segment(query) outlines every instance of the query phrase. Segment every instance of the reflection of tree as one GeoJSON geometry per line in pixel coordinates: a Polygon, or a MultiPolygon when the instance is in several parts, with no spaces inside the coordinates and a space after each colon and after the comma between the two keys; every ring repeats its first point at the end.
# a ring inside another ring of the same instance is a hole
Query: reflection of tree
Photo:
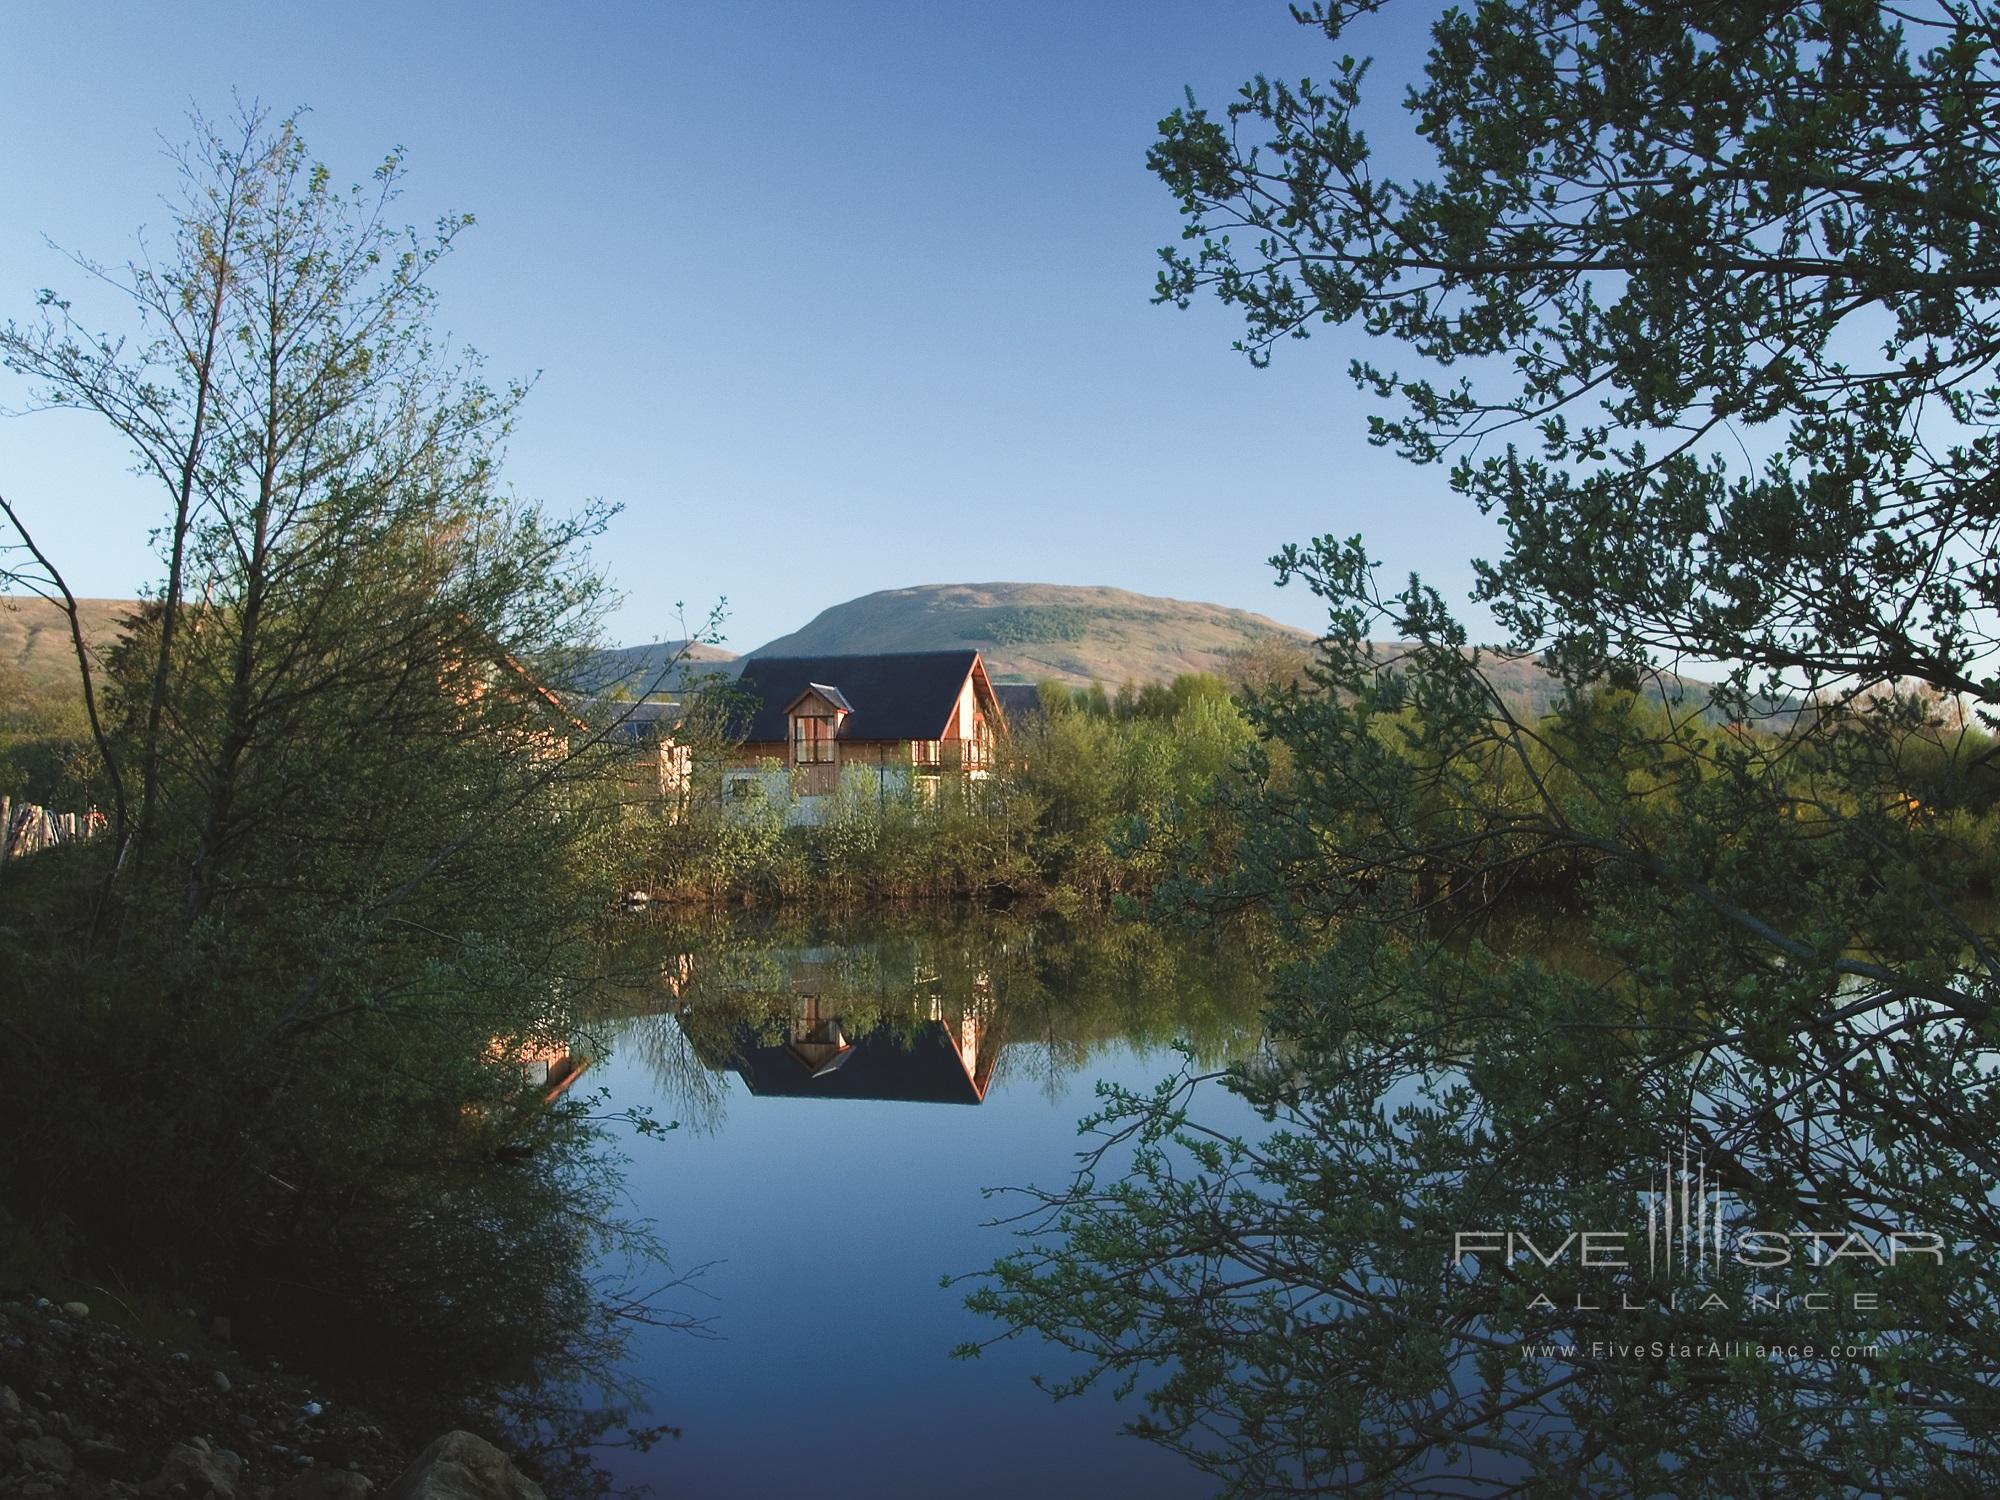
{"type": "MultiPolygon", "coordinates": [[[[1037,1194],[1023,1225],[1030,1242],[974,1291],[974,1306],[1086,1357],[1081,1383],[1146,1384],[1148,1414],[1133,1425],[1248,1495],[1338,1486],[1360,1493],[1505,1494],[1526,1480],[1568,1491],[1711,1494],[1932,1490],[1990,1494],[2000,1478],[1993,1414],[2000,1371],[1992,1092],[1980,1049],[1917,1048],[1892,1007],[1866,1028],[1820,1023],[1789,1039],[1783,1060],[1751,1053],[1772,1040],[1700,1027],[1608,1026],[1601,983],[1443,953],[1399,954],[1356,938],[1339,955],[1350,1001],[1297,997],[1281,1010],[1277,1053],[1230,1078],[1273,1122],[1262,1139],[1226,1139],[1201,1127],[1198,1095],[1185,1080],[1106,1101],[1100,1153],[1067,1190],[1037,1194]],[[1648,1197],[1684,1152],[1713,1187],[1728,1254],[1670,1278],[1647,1267],[1648,1197]],[[1546,1269],[1525,1250],[1510,1262],[1479,1239],[1461,1269],[1452,1261],[1459,1234],[1513,1228],[1551,1252],[1574,1230],[1626,1231],[1632,1267],[1583,1269],[1575,1244],[1546,1269]],[[1750,1267],[1732,1257],[1772,1258],[1750,1231],[1822,1234],[1820,1267],[1802,1242],[1787,1266],[1750,1267]],[[1393,990],[1431,996],[1440,1023],[1424,1030],[1381,1012],[1372,999],[1393,990]],[[1876,1266],[1892,1231],[1951,1247],[1940,1265],[1922,1251],[1876,1266]],[[1815,1355],[1774,1363],[1728,1346],[1812,1346],[1815,1355]],[[1827,1358],[1829,1347],[1877,1343],[1867,1359],[1827,1358]]],[[[1833,1016],[1873,998],[1848,992],[1830,1002],[1833,1016]]]]}
{"type": "Polygon", "coordinates": [[[666,1011],[632,1018],[622,1023],[615,1033],[614,1046],[632,1049],[653,1076],[676,1123],[696,1135],[712,1135],[720,1129],[727,1112],[728,1092],[724,1076],[705,1063],[675,1015],[666,1011]]]}
{"type": "Polygon", "coordinates": [[[627,1371],[627,1338],[639,1326],[706,1333],[697,1298],[699,1270],[675,1272],[650,1227],[625,1218],[620,1165],[579,1105],[567,1103],[540,1118],[530,1155],[507,1167],[487,1159],[448,1161],[404,1173],[325,1234],[284,1248],[282,1263],[259,1269],[240,1289],[237,1313],[358,1400],[396,1415],[411,1435],[467,1423],[490,1430],[531,1463],[552,1496],[583,1496],[607,1493],[610,1478],[597,1467],[592,1450],[607,1445],[645,1447],[666,1429],[647,1425],[641,1394],[627,1371]]]}

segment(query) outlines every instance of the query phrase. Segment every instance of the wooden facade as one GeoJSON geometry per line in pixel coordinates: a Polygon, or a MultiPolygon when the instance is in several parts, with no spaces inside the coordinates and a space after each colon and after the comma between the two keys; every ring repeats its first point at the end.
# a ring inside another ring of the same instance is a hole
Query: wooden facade
{"type": "Polygon", "coordinates": [[[823,796],[837,789],[843,770],[858,767],[893,776],[900,783],[948,775],[985,776],[993,766],[1006,728],[1004,714],[978,651],[750,661],[739,685],[761,697],[729,765],[740,772],[779,765],[788,769],[794,797],[823,796]]]}

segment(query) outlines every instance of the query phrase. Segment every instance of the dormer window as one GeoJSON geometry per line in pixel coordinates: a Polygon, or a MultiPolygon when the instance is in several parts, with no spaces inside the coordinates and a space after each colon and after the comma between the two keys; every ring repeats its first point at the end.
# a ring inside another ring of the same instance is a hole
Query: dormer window
{"type": "Polygon", "coordinates": [[[836,721],[833,715],[798,715],[793,718],[793,755],[795,764],[830,764],[835,759],[834,740],[836,721]]]}
{"type": "Polygon", "coordinates": [[[797,765],[827,765],[836,762],[835,742],[844,719],[854,710],[838,688],[829,684],[811,683],[787,707],[791,728],[793,763],[797,765]]]}

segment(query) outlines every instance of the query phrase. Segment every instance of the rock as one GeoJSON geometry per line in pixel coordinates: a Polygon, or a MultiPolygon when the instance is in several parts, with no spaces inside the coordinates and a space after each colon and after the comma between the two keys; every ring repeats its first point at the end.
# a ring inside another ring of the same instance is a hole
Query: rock
{"type": "Polygon", "coordinates": [[[130,1465],[129,1456],[125,1449],[115,1444],[101,1441],[85,1441],[79,1445],[77,1456],[85,1467],[102,1474],[117,1476],[126,1472],[130,1465]]]}
{"type": "Polygon", "coordinates": [[[61,1310],[66,1314],[74,1318],[83,1319],[90,1317],[90,1308],[88,1304],[81,1301],[69,1301],[61,1304],[61,1310]]]}
{"type": "Polygon", "coordinates": [[[228,1394],[231,1389],[231,1384],[226,1374],[220,1370],[213,1372],[211,1378],[211,1383],[220,1394],[228,1394]]]}
{"type": "Polygon", "coordinates": [[[363,1500],[373,1489],[371,1482],[361,1474],[335,1470],[319,1470],[294,1477],[276,1492],[275,1500],[363,1500]]]}
{"type": "Polygon", "coordinates": [[[547,1500],[541,1488],[521,1474],[505,1454],[470,1432],[452,1431],[435,1440],[386,1491],[384,1500],[547,1500]]]}
{"type": "Polygon", "coordinates": [[[18,1452],[29,1468],[60,1474],[71,1473],[75,1466],[75,1459],[68,1445],[56,1436],[41,1436],[19,1443],[18,1452]]]}
{"type": "Polygon", "coordinates": [[[147,1488],[151,1493],[172,1493],[177,1485],[196,1500],[207,1495],[215,1500],[236,1500],[236,1486],[241,1477],[244,1462],[239,1456],[227,1450],[204,1451],[187,1445],[179,1445],[170,1450],[159,1473],[147,1488]]]}
{"type": "Polygon", "coordinates": [[[10,1386],[0,1385],[0,1419],[12,1419],[22,1416],[22,1403],[19,1396],[10,1386]]]}

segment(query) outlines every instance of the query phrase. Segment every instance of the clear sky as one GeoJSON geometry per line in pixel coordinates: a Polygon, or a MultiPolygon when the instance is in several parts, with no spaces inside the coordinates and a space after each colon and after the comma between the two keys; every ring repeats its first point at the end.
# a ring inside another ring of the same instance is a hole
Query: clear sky
{"type": "MultiPolygon", "coordinates": [[[[882,587],[987,580],[1098,584],[1249,608],[1310,628],[1322,615],[1297,587],[1276,591],[1265,559],[1284,541],[1361,530],[1395,574],[1416,567],[1461,595],[1488,534],[1433,470],[1414,470],[1364,443],[1361,402],[1342,373],[1355,341],[1338,333],[1288,348],[1262,373],[1228,349],[1233,322],[1213,306],[1184,314],[1149,305],[1157,247],[1178,236],[1175,205],[1143,165],[1155,124],[1189,86],[1216,107],[1251,73],[1324,72],[1323,44],[1291,24],[1283,3],[951,3],[107,5],[0,2],[5,201],[0,217],[0,316],[27,316],[36,287],[72,290],[87,322],[118,317],[44,241],[120,260],[170,184],[158,137],[181,136],[189,103],[226,115],[233,90],[277,108],[308,104],[307,141],[340,179],[360,179],[392,144],[408,148],[410,220],[460,208],[479,216],[441,280],[443,323],[504,375],[540,374],[507,465],[515,488],[561,508],[595,495],[625,506],[598,555],[625,597],[612,634],[626,643],[673,633],[672,602],[729,599],[728,644],[744,651],[839,601],[882,587]]],[[[159,573],[147,539],[161,505],[87,418],[43,415],[0,420],[0,481],[82,594],[126,596],[159,573]]],[[[1413,61],[1415,38],[1381,63],[1390,82],[1413,61]]]]}

